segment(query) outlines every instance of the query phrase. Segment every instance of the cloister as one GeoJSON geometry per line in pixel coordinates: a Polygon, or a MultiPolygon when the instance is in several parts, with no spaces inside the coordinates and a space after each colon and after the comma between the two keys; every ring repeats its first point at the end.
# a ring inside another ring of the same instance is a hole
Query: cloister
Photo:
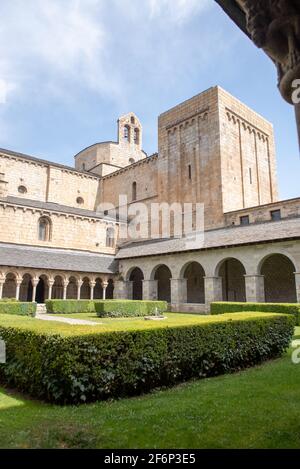
{"type": "Polygon", "coordinates": [[[23,301],[35,301],[42,304],[47,299],[108,299],[113,298],[114,282],[112,277],[104,276],[80,275],[76,273],[46,272],[35,270],[27,270],[13,269],[8,267],[0,272],[0,298],[13,298],[23,301]]]}
{"type": "Polygon", "coordinates": [[[208,252],[183,253],[175,255],[119,260],[124,273],[122,281],[115,282],[115,296],[133,299],[155,299],[164,300],[171,304],[174,310],[191,311],[207,311],[209,304],[213,301],[264,302],[278,302],[287,303],[300,302],[300,267],[298,250],[288,249],[275,248],[271,245],[263,248],[259,246],[241,249],[223,250],[208,252]]]}

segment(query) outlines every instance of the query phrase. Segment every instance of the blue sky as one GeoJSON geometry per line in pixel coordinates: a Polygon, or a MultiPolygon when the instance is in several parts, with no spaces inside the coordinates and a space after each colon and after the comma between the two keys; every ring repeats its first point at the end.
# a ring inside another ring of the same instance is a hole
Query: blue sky
{"type": "Polygon", "coordinates": [[[157,150],[157,116],[173,106],[210,87],[218,84],[274,123],[277,151],[280,198],[290,198],[298,196],[300,164],[293,108],[283,101],[277,89],[275,67],[262,52],[255,48],[212,0],[25,0],[0,0],[0,146],[73,166],[73,155],[85,147],[96,142],[116,139],[116,121],[119,115],[132,111],[138,115],[144,127],[144,149],[150,154],[157,150]]]}

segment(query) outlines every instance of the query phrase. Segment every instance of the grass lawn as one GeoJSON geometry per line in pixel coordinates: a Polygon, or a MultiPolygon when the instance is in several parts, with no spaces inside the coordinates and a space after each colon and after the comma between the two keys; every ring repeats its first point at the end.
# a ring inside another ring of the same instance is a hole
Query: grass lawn
{"type": "MultiPolygon", "coordinates": [[[[73,407],[61,407],[38,402],[0,388],[0,448],[70,448],[74,447],[87,448],[300,448],[300,365],[291,364],[290,351],[282,358],[240,373],[191,382],[166,390],[162,390],[140,397],[73,407]]],[[[300,337],[300,328],[296,328],[296,336],[300,337]]],[[[27,318],[21,319],[27,328],[27,318]]],[[[10,315],[7,321],[13,321],[10,315]]]]}

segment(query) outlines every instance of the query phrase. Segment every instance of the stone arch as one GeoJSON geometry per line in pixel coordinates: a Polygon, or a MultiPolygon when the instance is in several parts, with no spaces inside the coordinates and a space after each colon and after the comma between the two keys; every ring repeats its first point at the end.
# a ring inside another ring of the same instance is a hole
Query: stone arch
{"type": "Polygon", "coordinates": [[[264,276],[265,296],[265,302],[284,303],[292,303],[297,302],[297,297],[295,277],[296,268],[289,256],[279,253],[270,254],[261,260],[259,267],[260,274],[264,276]]]}
{"type": "Polygon", "coordinates": [[[28,302],[32,302],[33,288],[32,281],[33,277],[31,273],[25,272],[22,276],[22,282],[20,286],[20,293],[19,297],[20,301],[28,302]]]}
{"type": "Polygon", "coordinates": [[[106,299],[113,299],[114,289],[114,282],[112,278],[111,278],[109,279],[108,280],[108,284],[106,290],[106,299]]]}
{"type": "Polygon", "coordinates": [[[90,278],[86,276],[82,279],[83,282],[81,288],[81,293],[80,298],[84,300],[85,298],[86,300],[90,299],[91,295],[90,280],[90,278]]]}
{"type": "Polygon", "coordinates": [[[62,275],[56,275],[54,278],[54,283],[52,289],[52,299],[63,299],[63,281],[64,279],[62,275]]]}
{"type": "Polygon", "coordinates": [[[9,271],[5,273],[5,281],[3,287],[3,291],[2,298],[16,298],[17,281],[18,277],[16,273],[9,271]]]}
{"type": "Polygon", "coordinates": [[[95,280],[94,295],[94,299],[103,299],[103,282],[101,278],[99,277],[98,276],[95,280]]]}
{"type": "Polygon", "coordinates": [[[142,300],[143,298],[143,284],[144,276],[143,271],[138,267],[134,267],[136,268],[131,269],[131,272],[129,276],[129,281],[132,282],[132,299],[135,300],[142,300]]]}
{"type": "Polygon", "coordinates": [[[155,268],[153,272],[154,276],[154,280],[158,281],[157,282],[157,296],[158,300],[162,300],[166,301],[170,303],[171,301],[171,282],[172,274],[170,269],[167,265],[163,264],[161,264],[155,268]]]}
{"type": "Polygon", "coordinates": [[[222,297],[223,301],[244,302],[246,301],[246,294],[245,279],[246,271],[244,265],[240,260],[236,258],[231,257],[222,260],[218,265],[216,271],[217,276],[221,277],[222,281],[222,297]]]}
{"type": "Polygon", "coordinates": [[[187,281],[187,303],[192,303],[205,304],[205,288],[204,281],[205,273],[204,269],[201,264],[195,261],[191,261],[183,266],[181,273],[181,278],[185,278],[187,281]]]}
{"type": "Polygon", "coordinates": [[[47,216],[44,216],[44,215],[39,218],[38,223],[38,239],[41,241],[49,241],[51,240],[52,230],[52,224],[51,219],[47,216]]]}
{"type": "Polygon", "coordinates": [[[74,276],[76,275],[71,275],[68,280],[69,280],[69,282],[67,288],[67,299],[77,299],[78,285],[78,277],[74,276]]]}

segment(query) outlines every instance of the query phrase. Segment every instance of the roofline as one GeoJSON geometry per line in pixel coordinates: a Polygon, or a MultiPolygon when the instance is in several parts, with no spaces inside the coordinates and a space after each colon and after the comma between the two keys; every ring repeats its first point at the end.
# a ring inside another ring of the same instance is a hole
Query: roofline
{"type": "Polygon", "coordinates": [[[230,245],[225,245],[215,246],[203,248],[196,248],[188,250],[182,251],[182,250],[163,253],[151,254],[140,255],[136,255],[132,254],[131,256],[121,257],[116,256],[116,260],[120,261],[130,259],[135,259],[147,257],[152,257],[165,256],[172,255],[180,253],[182,254],[201,251],[202,252],[220,249],[229,249],[244,246],[258,245],[274,243],[291,241],[300,240],[300,236],[295,236],[288,238],[277,238],[269,240],[254,241],[250,242],[242,243],[237,243],[230,245]]]}
{"type": "MultiPolygon", "coordinates": [[[[79,155],[89,149],[99,145],[106,144],[119,145],[120,143],[121,142],[109,141],[102,141],[104,142],[99,142],[88,146],[79,152],[73,157],[75,158],[79,156],[79,155]]],[[[148,156],[146,152],[142,149],[140,151],[144,153],[147,157],[148,156]]]]}
{"type": "Polygon", "coordinates": [[[0,148],[0,154],[27,160],[38,163],[42,165],[51,166],[57,167],[63,169],[94,178],[98,179],[101,177],[97,175],[89,173],[88,171],[81,171],[74,168],[70,166],[65,165],[40,158],[14,151],[12,150],[0,148]]]}
{"type": "Polygon", "coordinates": [[[243,212],[256,209],[270,207],[275,205],[287,203],[297,201],[300,203],[300,197],[295,197],[295,198],[280,200],[273,202],[265,204],[253,206],[241,209],[224,212],[224,215],[232,214],[236,213],[243,212]]]}

